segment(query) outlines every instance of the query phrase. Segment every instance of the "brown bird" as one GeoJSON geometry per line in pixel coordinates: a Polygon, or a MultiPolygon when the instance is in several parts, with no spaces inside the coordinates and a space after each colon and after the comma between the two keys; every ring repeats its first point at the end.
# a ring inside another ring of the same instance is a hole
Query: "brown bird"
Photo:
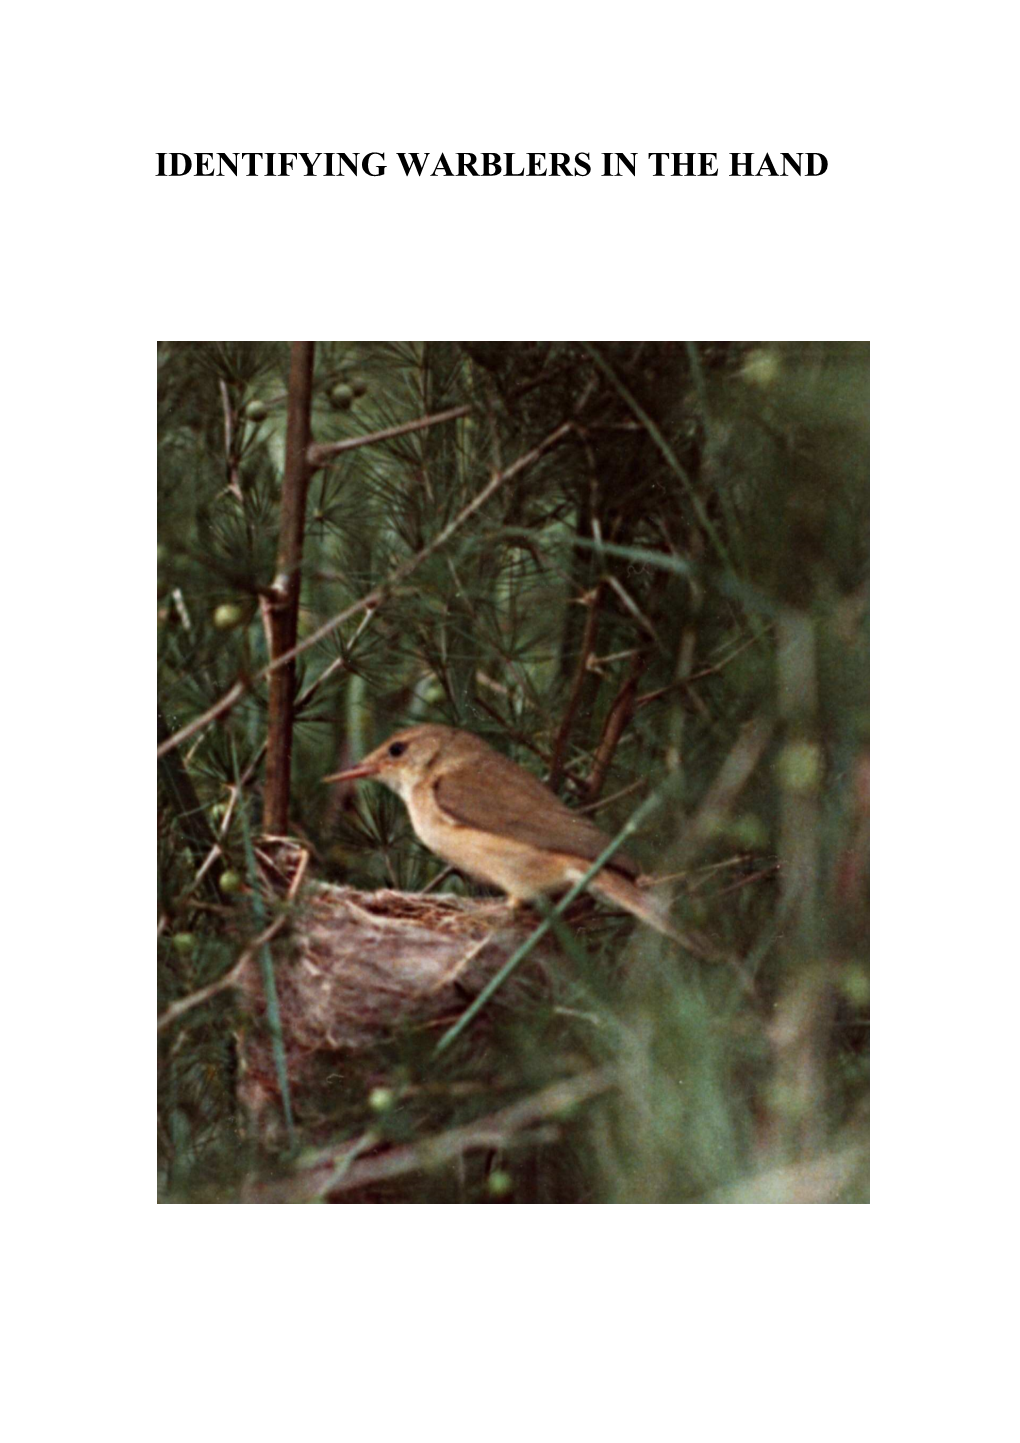
{"type": "MultiPolygon", "coordinates": [[[[425,846],[455,868],[505,892],[513,908],[538,896],[564,891],[579,880],[611,840],[589,820],[573,811],[535,777],[471,733],[439,725],[423,725],[399,731],[357,765],[323,779],[332,782],[372,778],[385,784],[405,801],[415,833],[425,846]]],[[[667,935],[677,937],[658,902],[634,884],[639,868],[619,850],[589,884],[590,889],[667,935]]]]}

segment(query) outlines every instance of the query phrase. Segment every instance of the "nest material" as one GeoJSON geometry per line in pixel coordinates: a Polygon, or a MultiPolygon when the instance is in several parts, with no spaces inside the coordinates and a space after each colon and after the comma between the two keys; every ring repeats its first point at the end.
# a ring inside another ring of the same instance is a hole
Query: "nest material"
{"type": "MultiPolygon", "coordinates": [[[[505,903],[441,895],[433,896],[385,890],[372,893],[300,878],[301,848],[276,838],[257,850],[266,890],[277,897],[296,890],[295,911],[285,934],[271,944],[289,1080],[296,1096],[316,1064],[331,1055],[361,1051],[398,1031],[434,1024],[438,1038],[443,1022],[452,1023],[534,928],[536,918],[511,914],[505,903]]],[[[278,1086],[265,1014],[266,1002],[258,956],[250,956],[238,980],[252,1023],[240,1036],[241,1101],[256,1118],[278,1101],[278,1086]]],[[[545,938],[499,993],[500,1002],[520,1001],[522,993],[549,992],[549,963],[557,948],[545,938]]]]}

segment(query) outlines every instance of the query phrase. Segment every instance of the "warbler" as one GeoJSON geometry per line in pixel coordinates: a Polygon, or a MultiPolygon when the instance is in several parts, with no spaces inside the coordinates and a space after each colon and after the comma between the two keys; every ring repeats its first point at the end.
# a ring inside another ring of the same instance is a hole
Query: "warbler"
{"type": "MultiPolygon", "coordinates": [[[[439,725],[421,725],[397,732],[358,764],[323,779],[328,783],[372,778],[393,790],[406,804],[414,831],[421,842],[444,861],[468,875],[503,891],[514,908],[541,896],[562,892],[580,880],[611,840],[590,820],[567,806],[537,778],[470,732],[439,725]]],[[[665,934],[686,942],[670,926],[661,902],[636,884],[640,868],[625,854],[618,850],[588,885],[590,889],[665,934]]]]}

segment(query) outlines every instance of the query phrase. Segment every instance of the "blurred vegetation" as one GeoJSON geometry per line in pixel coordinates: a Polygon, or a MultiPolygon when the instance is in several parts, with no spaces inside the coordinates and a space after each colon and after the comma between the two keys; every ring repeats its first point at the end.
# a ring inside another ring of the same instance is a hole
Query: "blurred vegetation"
{"type": "MultiPolygon", "coordinates": [[[[611,836],[653,788],[667,781],[667,799],[629,848],[649,872],[673,877],[676,923],[710,939],[729,961],[707,965],[629,919],[614,916],[568,947],[555,996],[521,1009],[493,1008],[437,1059],[434,1033],[385,1039],[368,1054],[342,1057],[312,1104],[294,1100],[298,1145],[362,1138],[373,1156],[470,1125],[562,1081],[606,1068],[613,1084],[493,1145],[337,1196],[343,1201],[562,1202],[867,1201],[868,1058],[868,347],[856,343],[330,343],[317,345],[312,433],[317,444],[365,435],[452,407],[470,407],[460,418],[342,453],[314,475],[309,494],[299,638],[308,636],[426,546],[493,478],[569,421],[569,432],[508,481],[371,614],[357,616],[300,654],[289,830],[311,848],[317,876],[366,888],[421,889],[446,871],[415,839],[400,801],[372,784],[340,797],[320,781],[404,725],[433,720],[473,730],[594,814],[611,836]],[[749,727],[763,742],[748,760],[749,727]]],[[[173,343],[158,348],[159,543],[157,599],[161,738],[185,726],[269,660],[259,604],[273,580],[284,451],[288,352],[286,344],[173,343]]],[[[232,885],[247,872],[243,822],[258,831],[267,692],[264,681],[160,762],[158,1003],[160,1010],[224,975],[257,925],[232,885]],[[194,880],[218,833],[225,853],[194,880]]],[[[225,990],[159,1033],[159,1178],[164,1201],[236,1201],[244,1180],[286,1171],[290,1159],[249,1134],[235,1104],[234,995],[225,990]]],[[[439,889],[479,893],[455,873],[439,889]]]]}

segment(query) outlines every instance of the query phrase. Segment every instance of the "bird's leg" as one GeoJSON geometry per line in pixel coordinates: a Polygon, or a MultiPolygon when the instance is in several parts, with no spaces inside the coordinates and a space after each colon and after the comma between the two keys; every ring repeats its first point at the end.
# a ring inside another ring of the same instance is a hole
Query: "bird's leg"
{"type": "Polygon", "coordinates": [[[518,896],[507,896],[503,899],[485,904],[485,909],[495,915],[505,918],[505,925],[512,927],[520,922],[526,912],[529,905],[529,900],[518,896]]]}

